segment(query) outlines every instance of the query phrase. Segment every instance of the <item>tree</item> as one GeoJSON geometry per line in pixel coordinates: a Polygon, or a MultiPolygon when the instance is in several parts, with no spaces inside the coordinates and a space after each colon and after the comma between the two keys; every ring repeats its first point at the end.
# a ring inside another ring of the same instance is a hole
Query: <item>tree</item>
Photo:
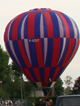
{"type": "Polygon", "coordinates": [[[62,78],[59,78],[56,83],[54,87],[55,91],[55,95],[60,96],[58,95],[63,95],[64,94],[64,90],[63,83],[61,79],[62,78]]]}
{"type": "Polygon", "coordinates": [[[69,95],[73,94],[72,93],[72,91],[70,87],[66,87],[64,90],[64,94],[69,95]]]}
{"type": "Polygon", "coordinates": [[[0,81],[5,80],[5,78],[6,74],[5,74],[7,69],[10,68],[8,66],[9,62],[9,58],[8,54],[4,51],[3,50],[0,45],[0,81]]]}
{"type": "Polygon", "coordinates": [[[64,79],[65,84],[67,87],[71,87],[71,86],[73,82],[72,81],[72,77],[70,76],[66,76],[65,81],[64,79]]]}
{"type": "Polygon", "coordinates": [[[0,98],[4,98],[5,94],[6,95],[2,88],[0,88],[0,98]]]}
{"type": "MultiPolygon", "coordinates": [[[[22,98],[24,98],[28,96],[30,96],[31,92],[33,88],[33,85],[32,84],[28,82],[28,83],[24,81],[23,74],[20,69],[16,66],[14,62],[12,62],[13,78],[12,78],[14,82],[14,88],[15,86],[14,90],[12,90],[16,92],[17,93],[15,94],[20,96],[17,98],[21,98],[21,94],[21,92],[23,97],[22,98]],[[15,89],[17,87],[19,89],[15,89]],[[21,91],[22,89],[22,93],[21,91]],[[18,85],[20,86],[17,86],[18,85]],[[17,94],[18,93],[20,94],[17,94]]],[[[14,93],[13,95],[15,96],[14,93]]]]}
{"type": "Polygon", "coordinates": [[[73,81],[72,83],[72,77],[70,76],[66,76],[65,80],[64,80],[66,87],[64,90],[64,92],[67,96],[68,95],[72,94],[72,85],[73,81]]]}
{"type": "Polygon", "coordinates": [[[72,90],[72,94],[80,94],[80,77],[78,77],[75,81],[74,86],[72,90]]]}
{"type": "Polygon", "coordinates": [[[5,93],[2,95],[2,98],[3,98],[3,95],[4,95],[4,99],[5,99],[11,95],[9,95],[8,91],[7,91],[8,89],[7,89],[7,86],[9,86],[9,82],[11,81],[11,68],[9,64],[9,56],[6,51],[3,51],[2,47],[0,46],[0,81],[2,81],[2,88],[3,88],[3,91],[0,91],[5,93]],[[5,95],[4,94],[5,94],[5,95]]]}
{"type": "MultiPolygon", "coordinates": [[[[21,98],[21,78],[23,78],[22,75],[22,73],[18,67],[12,62],[12,64],[9,64],[9,56],[6,51],[3,51],[3,50],[0,45],[0,81],[2,81],[2,87],[0,87],[0,95],[1,93],[0,98],[6,99],[15,98],[17,98],[15,99],[21,98]]],[[[30,87],[30,86],[28,88],[30,88],[26,91],[31,90],[32,86],[32,84],[31,87],[31,88],[30,87]]],[[[30,85],[30,84],[27,84],[29,85],[30,85]]],[[[26,84],[25,86],[27,86],[26,84]]]]}

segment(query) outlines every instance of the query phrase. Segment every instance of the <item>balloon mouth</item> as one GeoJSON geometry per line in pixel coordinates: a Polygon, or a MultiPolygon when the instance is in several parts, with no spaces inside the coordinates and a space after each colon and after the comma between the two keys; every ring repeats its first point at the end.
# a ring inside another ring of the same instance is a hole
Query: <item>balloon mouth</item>
{"type": "Polygon", "coordinates": [[[51,88],[42,88],[43,93],[44,91],[44,96],[47,96],[48,94],[51,90],[51,88]]]}

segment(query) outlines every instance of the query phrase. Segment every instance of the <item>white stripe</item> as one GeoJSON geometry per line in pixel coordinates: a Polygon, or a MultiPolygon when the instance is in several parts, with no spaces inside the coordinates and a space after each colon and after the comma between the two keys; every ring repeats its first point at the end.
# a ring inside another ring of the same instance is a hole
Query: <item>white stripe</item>
{"type": "Polygon", "coordinates": [[[55,84],[57,82],[53,81],[50,87],[52,88],[55,84]]]}
{"type": "Polygon", "coordinates": [[[28,39],[24,39],[24,43],[25,45],[26,51],[28,58],[28,59],[30,63],[30,65],[31,63],[32,65],[31,60],[30,54],[29,47],[28,39]]]}
{"type": "Polygon", "coordinates": [[[40,25],[40,37],[43,38],[44,38],[44,30],[43,19],[43,15],[41,13],[40,25]]]}
{"type": "Polygon", "coordinates": [[[62,22],[59,16],[56,14],[56,15],[58,22],[60,34],[60,38],[63,38],[64,36],[64,32],[62,22]]]}
{"type": "MultiPolygon", "coordinates": [[[[26,19],[28,16],[28,14],[24,19],[22,23],[21,32],[21,39],[24,39],[24,27],[26,19]]],[[[26,28],[26,30],[27,30],[27,29],[26,28]]]]}
{"type": "Polygon", "coordinates": [[[63,45],[60,57],[58,63],[58,65],[63,55],[65,49],[66,43],[66,38],[63,38],[63,45]]]}
{"type": "Polygon", "coordinates": [[[16,60],[20,67],[21,67],[21,65],[18,59],[14,50],[14,49],[12,41],[9,41],[10,48],[16,60]]]}
{"type": "Polygon", "coordinates": [[[13,19],[9,26],[8,31],[8,42],[10,39],[9,40],[9,35],[10,29],[12,24],[15,19],[13,19]]]}
{"type": "Polygon", "coordinates": [[[72,24],[74,32],[74,38],[77,38],[78,34],[77,29],[74,22],[71,18],[69,18],[72,24]]]}
{"type": "Polygon", "coordinates": [[[48,38],[44,38],[44,65],[46,62],[47,55],[48,45],[48,38]]]}

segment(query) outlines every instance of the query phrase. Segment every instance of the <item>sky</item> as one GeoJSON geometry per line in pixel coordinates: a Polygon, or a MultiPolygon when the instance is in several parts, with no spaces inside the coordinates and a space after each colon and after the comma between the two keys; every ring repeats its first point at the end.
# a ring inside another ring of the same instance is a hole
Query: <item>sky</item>
{"type": "MultiPolygon", "coordinates": [[[[80,32],[80,0],[0,0],[0,44],[3,49],[4,50],[5,50],[4,39],[4,34],[5,28],[10,20],[14,18],[16,16],[31,9],[38,8],[51,8],[49,9],[60,11],[64,13],[73,19],[76,23],[79,29],[80,32]]],[[[80,54],[79,56],[80,52],[80,46],[75,56],[71,62],[64,71],[61,76],[62,81],[64,82],[66,76],[71,76],[72,78],[73,83],[74,83],[76,79],[80,76],[80,54]]]]}

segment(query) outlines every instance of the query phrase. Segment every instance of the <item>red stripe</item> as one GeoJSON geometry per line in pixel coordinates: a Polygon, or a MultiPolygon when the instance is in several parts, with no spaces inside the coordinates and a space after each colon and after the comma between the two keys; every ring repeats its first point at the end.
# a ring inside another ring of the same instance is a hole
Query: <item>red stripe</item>
{"type": "Polygon", "coordinates": [[[79,46],[79,41],[78,39],[77,44],[75,50],[70,60],[67,65],[68,65],[73,58],[76,53],[79,46]]]}
{"type": "Polygon", "coordinates": [[[45,74],[44,78],[45,82],[48,82],[49,80],[50,71],[50,67],[46,67],[48,68],[45,67],[45,69],[44,72],[45,70],[44,76],[45,74]]]}
{"type": "Polygon", "coordinates": [[[35,75],[37,79],[37,82],[41,82],[40,71],[39,73],[39,68],[33,68],[35,75]]]}
{"type": "Polygon", "coordinates": [[[56,12],[62,19],[64,23],[66,31],[66,38],[70,38],[70,33],[69,26],[65,18],[60,12],[56,12]]]}
{"type": "Polygon", "coordinates": [[[13,20],[11,20],[7,26],[4,34],[4,41],[7,42],[8,42],[8,32],[10,25],[13,20]]]}
{"type": "Polygon", "coordinates": [[[77,43],[74,53],[72,57],[73,58],[76,53],[79,46],[79,40],[78,38],[77,43]]]}
{"type": "Polygon", "coordinates": [[[30,78],[32,81],[32,82],[36,82],[35,81],[32,76],[28,69],[26,68],[24,68],[24,70],[30,78]]]}
{"type": "Polygon", "coordinates": [[[47,84],[49,83],[45,82],[41,82],[42,86],[42,88],[47,87],[47,84]]]}
{"type": "Polygon", "coordinates": [[[54,81],[59,72],[61,67],[57,67],[53,76],[51,82],[54,81]]]}
{"type": "MultiPolygon", "coordinates": [[[[57,78],[55,82],[57,82],[57,80],[58,80],[60,76],[66,68],[66,66],[61,72],[57,78]]],[[[60,69],[59,68],[59,70],[60,70],[60,69]]]]}
{"type": "Polygon", "coordinates": [[[47,12],[42,13],[44,14],[46,21],[47,26],[48,38],[53,38],[53,26],[51,18],[49,13],[47,12]]]}
{"type": "Polygon", "coordinates": [[[38,64],[38,67],[44,67],[44,63],[43,59],[42,50],[41,39],[35,39],[40,41],[36,42],[35,41],[36,52],[38,64]]]}
{"type": "Polygon", "coordinates": [[[53,43],[53,53],[52,60],[51,67],[56,67],[58,62],[60,49],[60,38],[54,38],[53,41],[54,45],[53,43]]]}
{"type": "Polygon", "coordinates": [[[19,49],[23,59],[27,67],[27,68],[31,68],[31,65],[26,55],[23,47],[22,40],[18,40],[19,49]]]}
{"type": "Polygon", "coordinates": [[[30,39],[35,38],[34,34],[35,35],[34,29],[35,17],[35,13],[31,13],[30,15],[29,13],[28,22],[28,39],[30,39]]]}
{"type": "Polygon", "coordinates": [[[48,12],[53,12],[55,11],[51,10],[47,9],[48,12]]]}
{"type": "Polygon", "coordinates": [[[20,15],[15,19],[12,30],[12,40],[17,40],[18,39],[17,36],[17,31],[19,23],[23,15],[22,13],[21,15],[20,15]]]}
{"type": "Polygon", "coordinates": [[[65,67],[66,66],[68,61],[70,58],[74,48],[75,40],[76,39],[72,38],[69,40],[69,44],[67,52],[65,58],[63,62],[62,67],[65,67]]]}

